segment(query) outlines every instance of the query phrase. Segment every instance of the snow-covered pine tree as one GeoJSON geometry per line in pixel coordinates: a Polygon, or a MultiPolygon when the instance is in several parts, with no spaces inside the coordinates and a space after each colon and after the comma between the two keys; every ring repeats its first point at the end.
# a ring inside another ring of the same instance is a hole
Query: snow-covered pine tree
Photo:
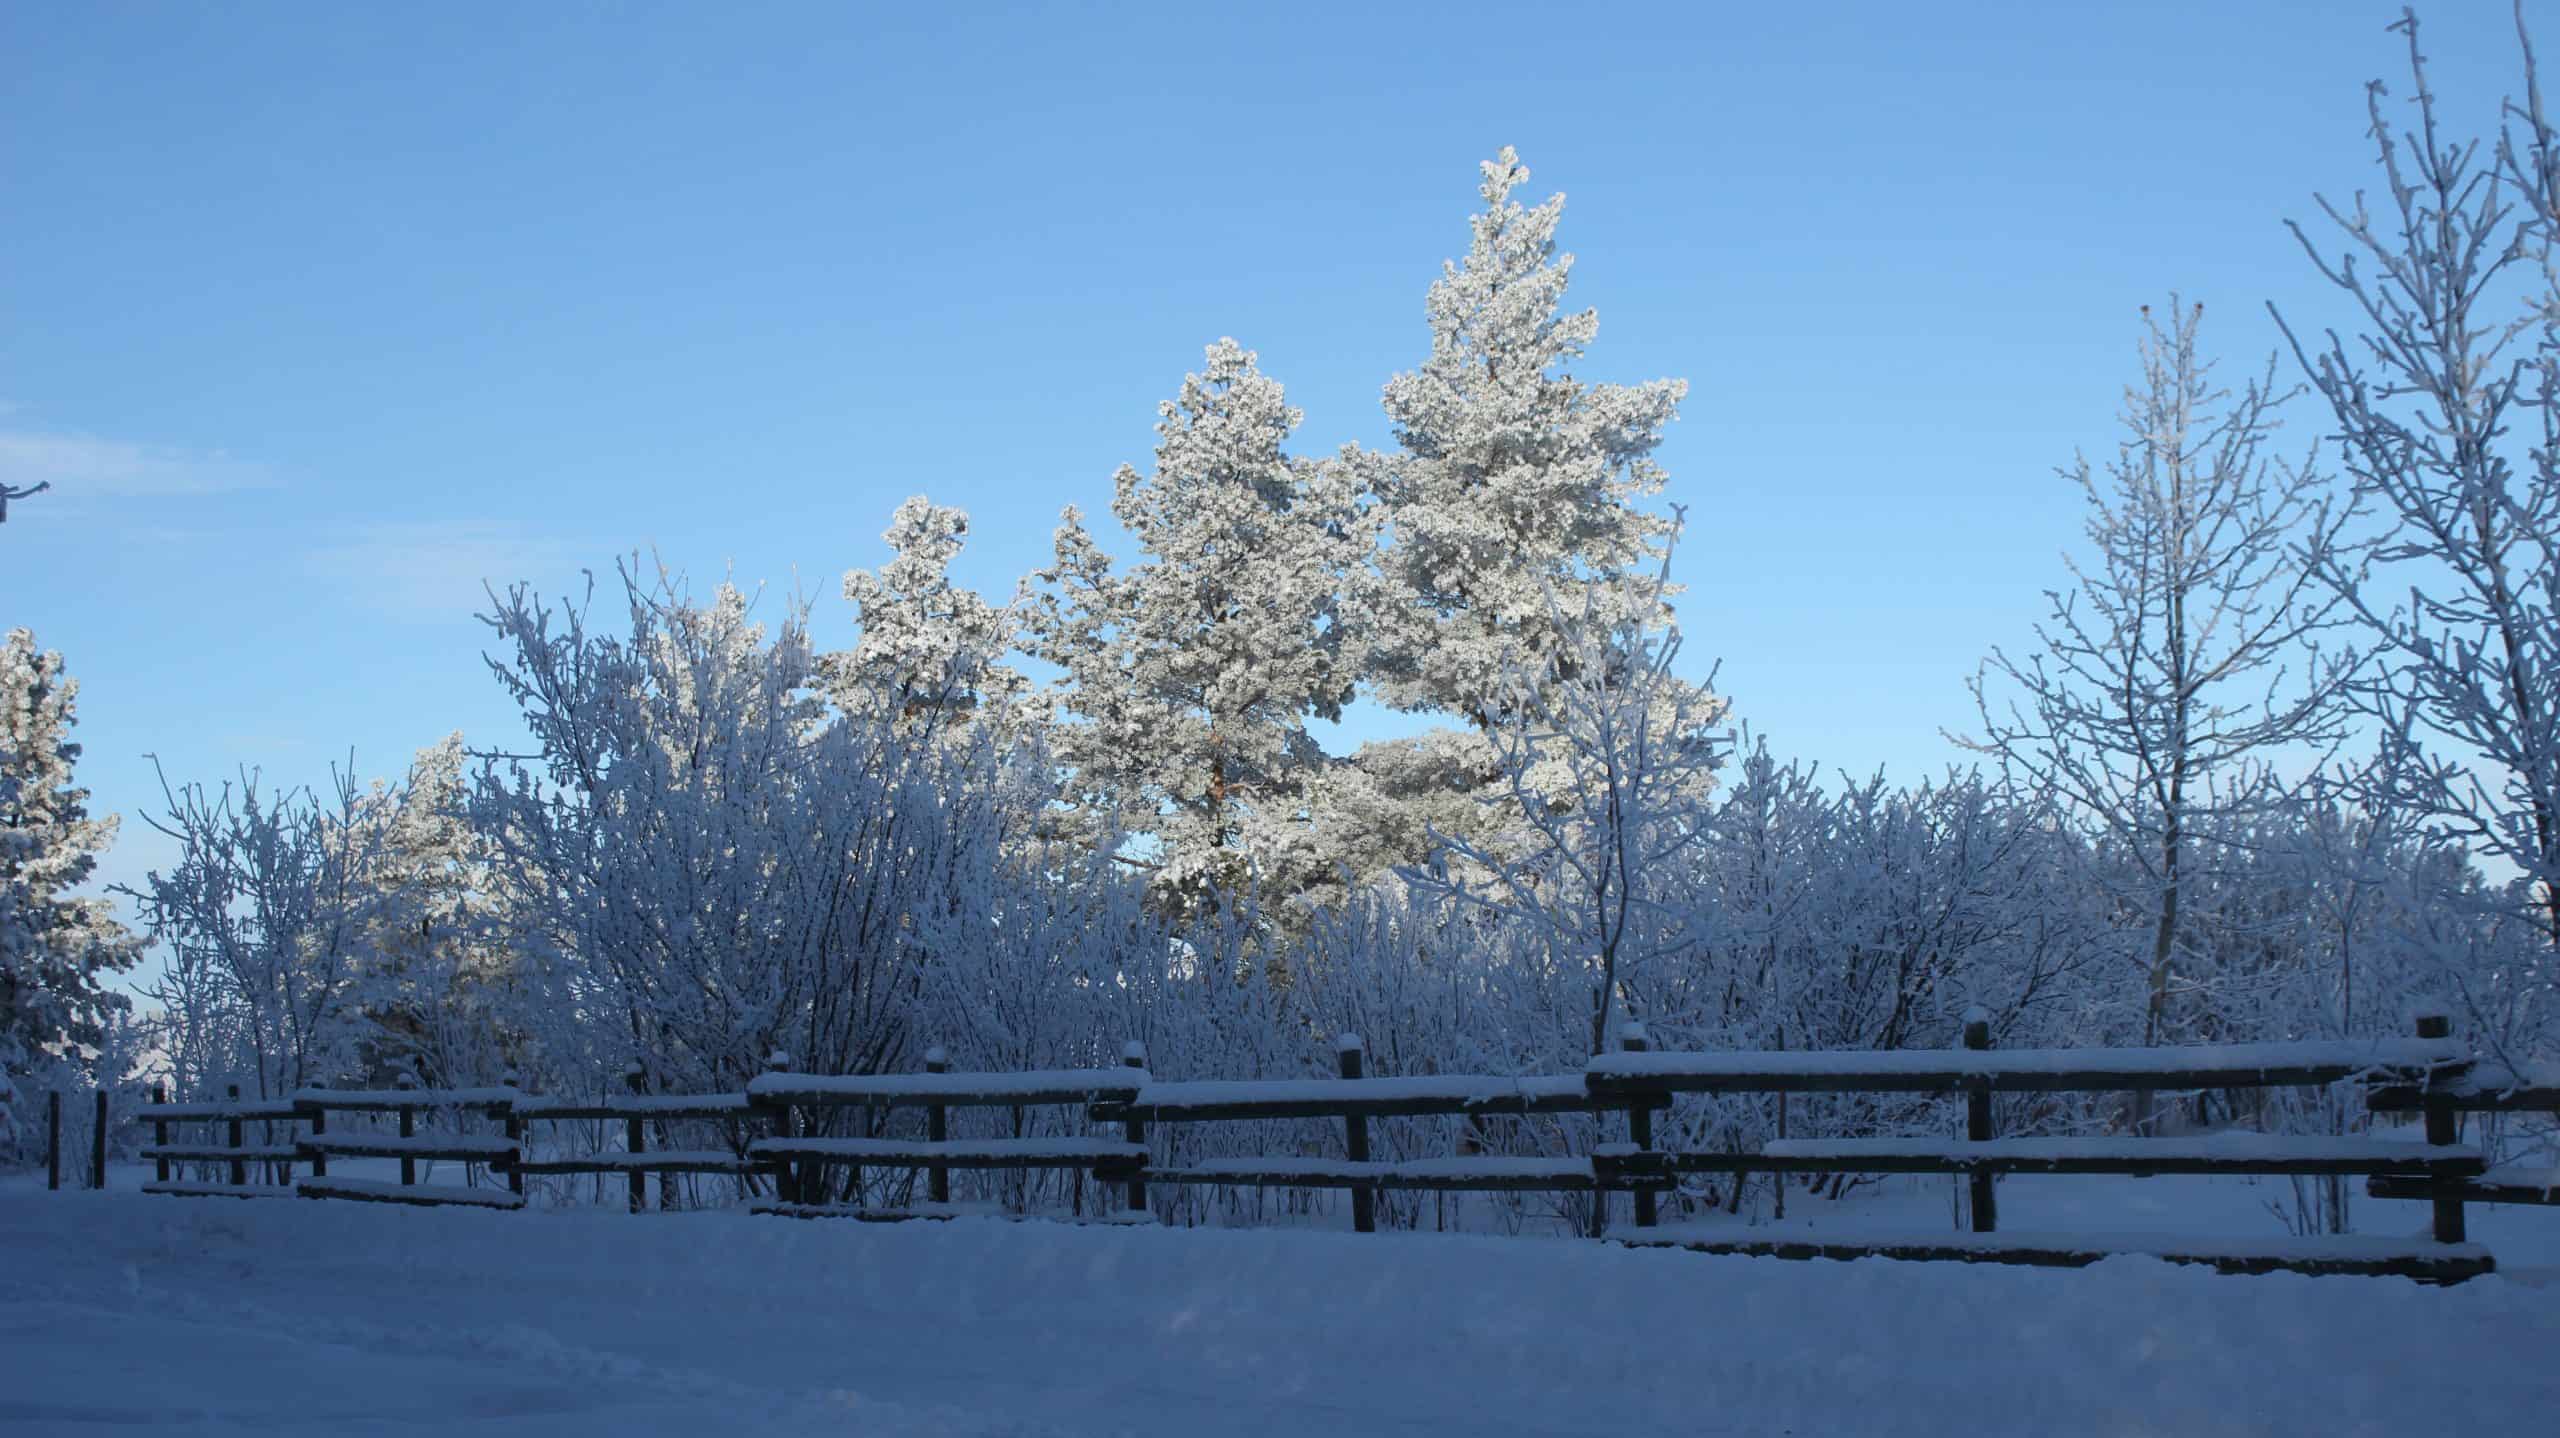
{"type": "Polygon", "coordinates": [[[1153,474],[1125,466],[1116,474],[1113,513],[1146,556],[1118,575],[1073,508],[1065,513],[1028,622],[1031,653],[1059,668],[1057,754],[1074,772],[1070,794],[1099,837],[1125,833],[1152,836],[1153,891],[1171,909],[1198,908],[1218,889],[1291,893],[1325,869],[1311,841],[1303,793],[1325,757],[1305,726],[1310,718],[1337,719],[1363,669],[1367,614],[1364,568],[1376,544],[1351,468],[1289,457],[1283,446],[1301,418],[1250,351],[1227,339],[1208,347],[1205,371],[1186,376],[1177,397],[1162,406],[1153,474]]]}
{"type": "Polygon", "coordinates": [[[505,1036],[493,997],[508,978],[509,955],[486,937],[501,890],[493,881],[490,847],[472,826],[464,809],[468,783],[463,735],[456,732],[417,752],[403,784],[378,785],[366,796],[357,821],[376,831],[362,850],[361,884],[373,894],[370,940],[360,958],[353,1002],[369,1023],[363,1062],[372,1080],[385,1083],[396,1070],[416,1073],[433,1085],[494,1081],[505,1069],[505,1036]]]}
{"type": "Polygon", "coordinates": [[[849,713],[885,705],[903,727],[952,728],[979,717],[1009,713],[1029,687],[1025,677],[999,660],[1015,641],[1015,616],[952,580],[949,570],[965,543],[970,517],[963,511],[914,496],[899,505],[884,536],[895,556],[877,571],[854,569],[843,577],[843,596],[855,606],[861,634],[852,649],[820,656],[819,671],[834,702],[849,713]]]}
{"type": "Polygon", "coordinates": [[[1474,846],[1497,844],[1512,809],[1494,736],[1507,721],[1499,702],[1516,670],[1570,662],[1558,631],[1559,596],[1643,594],[1660,612],[1635,617],[1642,625],[1665,621],[1669,593],[1623,582],[1658,566],[1669,521],[1637,507],[1664,479],[1651,456],[1687,387],[1665,379],[1632,386],[1583,382],[1570,372],[1598,332],[1596,312],[1561,309],[1574,258],[1555,249],[1564,196],[1527,208],[1510,196],[1530,175],[1510,147],[1481,167],[1484,208],[1471,218],[1471,243],[1464,261],[1448,263],[1426,298],[1432,351],[1420,369],[1391,378],[1382,398],[1401,445],[1399,452],[1346,454],[1379,496],[1387,527],[1369,684],[1391,708],[1462,716],[1468,728],[1368,744],[1325,776],[1315,804],[1329,859],[1362,884],[1426,857],[1433,833],[1474,846]]]}
{"type": "Polygon", "coordinates": [[[1596,584],[1609,589],[1658,565],[1668,522],[1635,506],[1665,478],[1651,457],[1687,388],[1684,380],[1659,380],[1632,386],[1583,382],[1570,373],[1597,333],[1597,312],[1561,310],[1574,257],[1555,250],[1562,194],[1529,208],[1510,197],[1530,174],[1509,146],[1482,167],[1484,208],[1474,216],[1466,260],[1447,264],[1427,296],[1432,352],[1419,369],[1390,379],[1382,399],[1403,451],[1382,467],[1379,489],[1393,531],[1381,564],[1387,583],[1376,661],[1376,693],[1394,708],[1456,713],[1488,733],[1501,719],[1487,708],[1516,662],[1536,662],[1558,650],[1557,619],[1547,596],[1596,584]]]}
{"type": "Polygon", "coordinates": [[[98,855],[113,842],[116,818],[89,816],[88,791],[75,784],[73,769],[82,747],[68,737],[76,721],[77,682],[67,676],[60,653],[39,650],[29,629],[17,628],[0,638],[0,1068],[43,1054],[99,1044],[111,1015],[129,1008],[128,1000],[104,986],[104,979],[134,966],[142,944],[113,919],[108,901],[72,893],[93,874],[98,855]]]}

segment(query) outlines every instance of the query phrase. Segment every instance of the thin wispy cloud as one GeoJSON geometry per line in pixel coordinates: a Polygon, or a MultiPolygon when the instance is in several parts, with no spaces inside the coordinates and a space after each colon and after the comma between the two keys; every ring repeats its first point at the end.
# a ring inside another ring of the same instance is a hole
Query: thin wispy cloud
{"type": "Polygon", "coordinates": [[[461,618],[487,609],[487,589],[501,590],[520,579],[555,589],[596,557],[596,547],[563,538],[537,534],[505,521],[452,520],[373,524],[359,527],[350,539],[312,551],[305,559],[309,572],[342,588],[351,600],[387,616],[416,620],[461,618]]]}
{"type": "Polygon", "coordinates": [[[268,466],[219,451],[192,450],[82,434],[0,426],[0,482],[17,489],[52,485],[51,498],[74,500],[85,497],[158,498],[217,494],[241,490],[276,487],[282,482],[268,466]]]}

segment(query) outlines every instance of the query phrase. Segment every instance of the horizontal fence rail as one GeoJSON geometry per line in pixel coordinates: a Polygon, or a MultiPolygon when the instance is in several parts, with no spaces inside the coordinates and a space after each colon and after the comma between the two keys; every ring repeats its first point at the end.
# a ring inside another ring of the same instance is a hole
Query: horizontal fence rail
{"type": "Polygon", "coordinates": [[[1632,1194],[1636,1227],[1619,1242],[1721,1253],[1800,1257],[1881,1256],[2071,1266],[2130,1251],[2237,1272],[2391,1273],[2443,1282],[2492,1271],[2490,1255],[2465,1240],[2465,1203],[2555,1203],[2560,1172],[2489,1167],[2481,1151],[2456,1142],[2459,1113],[2560,1112],[2560,1085],[2467,1058],[2440,1019],[2421,1019],[2415,1039],[2087,1050],[1991,1048],[1986,1019],[1967,1022],[1962,1049],[1944,1051],[1696,1053],[1649,1051],[1640,1026],[1577,1074],[1366,1076],[1360,1038],[1342,1036],[1337,1079],[1157,1081],[1134,1044],[1119,1067],[955,1074],[937,1048],[920,1074],[830,1075],[794,1072],[780,1053],[736,1094],[649,1094],[636,1070],[620,1095],[532,1096],[512,1088],[297,1090],[288,1098],[152,1104],[138,1116],[155,1125],[153,1194],[232,1197],[280,1196],[511,1209],[524,1206],[526,1176],[625,1174],[631,1210],[645,1208],[647,1174],[734,1177],[761,1213],[877,1219],[952,1217],[951,1171],[1069,1171],[1121,1189],[1129,1219],[1146,1217],[1149,1185],[1348,1190],[1357,1231],[1375,1229],[1375,1195],[1386,1191],[1587,1194],[1593,1235],[1604,1233],[1609,1193],[1632,1194]],[[2433,1241],[2342,1237],[2260,1242],[1998,1233],[1994,1176],[2014,1174],[2365,1176],[2372,1197],[2433,1202],[2433,1241]],[[1991,1094],[2315,1086],[2361,1082],[2372,1113],[2424,1115],[2425,1140],[2228,1133],[2193,1138],[1996,1136],[1991,1094]],[[1657,1202],[1688,1174],[1949,1174],[1967,1179],[1972,1232],[1812,1238],[1658,1225],[1657,1202]],[[1776,1138],[1749,1152],[1664,1151],[1652,1145],[1652,1117],[1684,1094],[1935,1093],[1965,1098],[1964,1137],[1776,1138]],[[1370,1122],[1375,1120],[1622,1115],[1625,1141],[1595,1141],[1586,1155],[1371,1158],[1370,1122]],[[1248,1155],[1158,1163],[1148,1125],[1337,1119],[1342,1155],[1248,1155]],[[1105,1134],[951,1138],[950,1109],[1014,1109],[1055,1104],[1105,1134]],[[534,1153],[525,1144],[530,1122],[622,1121],[623,1148],[585,1154],[534,1153]],[[918,1172],[927,1197],[902,1209],[862,1203],[864,1168],[918,1172]],[[648,1124],[725,1123],[728,1148],[649,1148],[648,1124]],[[460,1162],[505,1178],[506,1188],[417,1184],[418,1162],[460,1162]],[[831,1131],[863,1115],[923,1110],[925,1138],[831,1131]],[[331,1158],[399,1159],[399,1183],[328,1174],[331,1158]],[[396,1115],[399,1133],[330,1131],[330,1114],[396,1115]],[[498,1133],[416,1132],[419,1114],[497,1124],[498,1133]],[[225,1142],[170,1136],[187,1125],[220,1126],[225,1142]],[[284,1125],[284,1141],[248,1139],[249,1124],[284,1125]],[[177,1178],[173,1163],[211,1170],[177,1178]]]}

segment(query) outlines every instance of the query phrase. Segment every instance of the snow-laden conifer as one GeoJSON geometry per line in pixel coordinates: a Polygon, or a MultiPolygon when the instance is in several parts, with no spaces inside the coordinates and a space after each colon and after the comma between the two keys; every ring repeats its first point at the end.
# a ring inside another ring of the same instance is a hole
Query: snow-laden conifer
{"type": "Polygon", "coordinates": [[[861,634],[851,650],[821,656],[820,671],[838,707],[884,701],[903,725],[948,729],[981,715],[1009,713],[1028,687],[1025,677],[1000,659],[1015,641],[1015,616],[952,580],[949,568],[964,546],[970,521],[966,512],[915,495],[899,505],[884,536],[894,557],[876,571],[855,569],[843,576],[843,596],[855,606],[861,634]]]}
{"type": "Polygon", "coordinates": [[[135,965],[141,945],[112,916],[106,899],[76,895],[116,833],[115,816],[91,817],[88,791],[76,783],[73,771],[82,747],[69,737],[76,720],[77,683],[67,675],[61,654],[38,649],[32,632],[19,627],[0,637],[0,1070],[42,1055],[97,1045],[111,1016],[128,1008],[127,999],[106,987],[104,980],[135,965]]]}
{"type": "Polygon", "coordinates": [[[1465,260],[1447,264],[1426,299],[1432,351],[1422,365],[1387,382],[1383,402],[1401,447],[1379,484],[1393,531],[1382,561],[1387,587],[1376,672],[1378,695],[1397,708],[1455,713],[1486,730],[1499,720],[1485,705],[1513,661],[1557,650],[1557,622],[1546,593],[1645,573],[1659,557],[1667,522],[1636,507],[1665,477],[1651,457],[1687,388],[1684,381],[1660,380],[1631,386],[1581,381],[1572,371],[1598,332],[1597,312],[1562,309],[1573,258],[1555,249],[1563,195],[1528,208],[1510,196],[1530,174],[1508,146],[1482,168],[1482,198],[1465,260]]]}
{"type": "Polygon", "coordinates": [[[1350,468],[1291,457],[1284,446],[1301,417],[1247,349],[1222,339],[1161,410],[1153,472],[1125,466],[1116,474],[1113,513],[1144,556],[1119,573],[1072,508],[1063,517],[1030,619],[1032,653],[1059,668],[1057,754],[1074,768],[1073,795],[1099,831],[1152,835],[1158,892],[1181,906],[1254,885],[1294,887],[1292,875],[1321,871],[1304,813],[1304,789],[1325,760],[1307,721],[1338,718],[1361,674],[1367,625],[1363,568],[1375,544],[1350,468]]]}

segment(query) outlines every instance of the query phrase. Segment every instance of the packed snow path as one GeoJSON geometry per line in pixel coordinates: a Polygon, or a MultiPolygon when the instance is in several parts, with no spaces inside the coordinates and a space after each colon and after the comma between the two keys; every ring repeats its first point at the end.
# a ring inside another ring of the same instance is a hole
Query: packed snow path
{"type": "Polygon", "coordinates": [[[15,1435],[175,1432],[685,1435],[778,1431],[817,1434],[2371,1433],[2540,1431],[2560,1405],[2560,1291],[2498,1277],[2440,1291],[2393,1279],[2231,1278],[2129,1258],[2073,1273],[1888,1262],[1802,1263],[1627,1251],[1584,1241],[1291,1231],[1135,1229],[985,1221],[877,1226],[702,1214],[416,1211],[289,1201],[180,1200],[0,1190],[0,1430],[15,1435]]]}

